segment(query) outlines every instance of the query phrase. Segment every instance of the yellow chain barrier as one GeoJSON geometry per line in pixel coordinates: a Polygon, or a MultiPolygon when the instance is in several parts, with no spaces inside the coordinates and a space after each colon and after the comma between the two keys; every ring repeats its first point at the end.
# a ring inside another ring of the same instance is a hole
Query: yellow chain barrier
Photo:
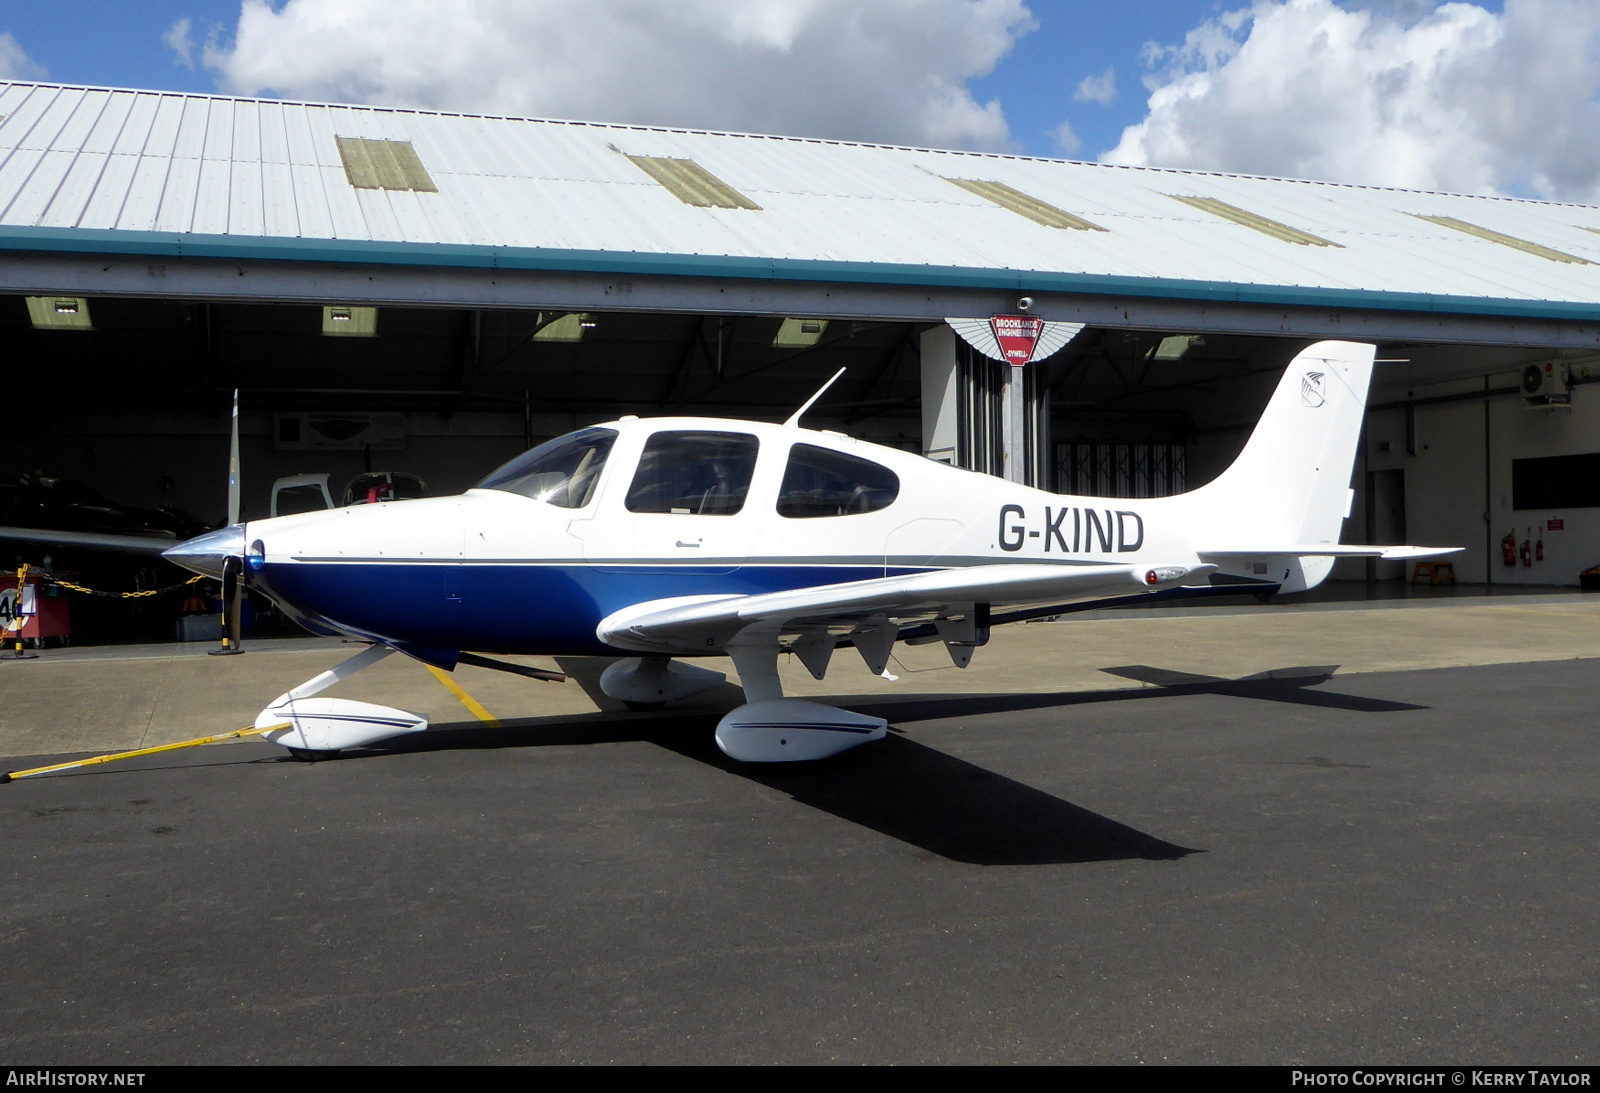
{"type": "Polygon", "coordinates": [[[131,599],[155,596],[194,584],[205,579],[205,575],[195,575],[184,581],[158,589],[142,590],[127,592],[111,592],[95,590],[73,582],[40,573],[40,580],[61,588],[81,593],[112,598],[131,599]]]}

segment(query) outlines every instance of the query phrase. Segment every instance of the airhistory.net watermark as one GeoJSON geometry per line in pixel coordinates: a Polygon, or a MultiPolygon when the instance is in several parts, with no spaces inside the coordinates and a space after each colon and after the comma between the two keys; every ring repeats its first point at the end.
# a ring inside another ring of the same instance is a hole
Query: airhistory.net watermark
{"type": "Polygon", "coordinates": [[[47,1068],[7,1068],[4,1085],[10,1087],[138,1087],[144,1084],[145,1072],[47,1068]]]}

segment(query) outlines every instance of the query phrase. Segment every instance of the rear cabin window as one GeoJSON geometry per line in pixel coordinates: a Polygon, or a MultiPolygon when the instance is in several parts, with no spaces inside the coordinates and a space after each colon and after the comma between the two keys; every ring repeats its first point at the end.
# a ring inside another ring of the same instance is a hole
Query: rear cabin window
{"type": "Polygon", "coordinates": [[[608,429],[588,429],[554,439],[527,452],[496,470],[478,484],[478,488],[504,490],[567,509],[583,508],[592,500],[599,477],[617,433],[608,429]]]}
{"type": "Polygon", "coordinates": [[[701,431],[665,431],[656,433],[647,441],[626,499],[626,508],[631,512],[700,515],[734,515],[744,507],[759,449],[756,437],[748,434],[701,431]]]}
{"type": "Polygon", "coordinates": [[[874,512],[885,508],[897,498],[899,478],[890,470],[868,460],[812,445],[797,444],[792,447],[777,504],[777,511],[782,516],[793,518],[831,517],[874,512]]]}

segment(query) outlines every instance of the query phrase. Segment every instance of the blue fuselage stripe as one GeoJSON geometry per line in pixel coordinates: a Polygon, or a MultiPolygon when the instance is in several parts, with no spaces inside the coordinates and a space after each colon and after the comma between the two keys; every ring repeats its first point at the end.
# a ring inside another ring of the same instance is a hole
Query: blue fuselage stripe
{"type": "Polygon", "coordinates": [[[693,595],[752,595],[926,571],[921,569],[876,566],[748,565],[736,568],[555,564],[391,564],[267,562],[251,575],[251,585],[283,605],[293,615],[318,617],[349,633],[397,644],[470,649],[486,652],[562,655],[601,655],[619,652],[596,638],[598,622],[618,610],[651,600],[693,595]]]}

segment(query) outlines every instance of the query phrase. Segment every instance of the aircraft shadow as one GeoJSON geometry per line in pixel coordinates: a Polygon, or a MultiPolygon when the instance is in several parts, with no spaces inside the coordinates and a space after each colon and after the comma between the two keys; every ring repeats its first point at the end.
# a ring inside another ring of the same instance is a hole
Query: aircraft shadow
{"type": "Polygon", "coordinates": [[[365,754],[645,741],[740,778],[785,793],[795,801],[950,860],[981,865],[1041,865],[1132,859],[1175,860],[1197,851],[1159,839],[1034,788],[900,736],[814,763],[757,765],[732,761],[716,747],[713,734],[717,712],[678,714],[594,714],[511,722],[498,729],[468,722],[432,726],[428,731],[377,744],[365,754]]]}
{"type": "Polygon", "coordinates": [[[706,724],[696,733],[655,739],[659,745],[790,796],[795,801],[950,860],[979,865],[1041,865],[1132,859],[1175,860],[1198,851],[1173,844],[991,771],[898,735],[817,763],[757,765],[736,763],[719,752],[706,724]]]}
{"type": "MultiPolygon", "coordinates": [[[[596,687],[599,666],[564,661],[561,666],[604,707],[599,713],[527,720],[492,729],[473,723],[439,725],[428,732],[387,742],[375,750],[402,751],[566,745],[643,740],[746,780],[787,794],[794,800],[950,860],[983,865],[1058,864],[1130,859],[1175,860],[1199,851],[1174,844],[899,735],[817,763],[761,765],[736,763],[717,750],[712,733],[716,718],[742,701],[741,691],[727,683],[697,698],[694,708],[652,714],[622,713],[596,687]]],[[[1403,712],[1427,707],[1349,694],[1307,690],[1331,680],[1338,666],[1295,666],[1232,680],[1137,665],[1104,669],[1111,674],[1153,685],[1149,688],[1055,693],[836,696],[833,701],[852,708],[867,709],[897,725],[947,718],[1197,694],[1212,694],[1368,713],[1403,712]]]]}
{"type": "Polygon", "coordinates": [[[1153,685],[1146,689],[1121,688],[1092,691],[887,697],[878,695],[835,696],[831,701],[886,717],[894,724],[940,719],[962,713],[998,713],[1206,694],[1278,702],[1363,713],[1387,713],[1423,710],[1428,706],[1337,692],[1306,690],[1331,679],[1339,666],[1309,666],[1278,669],[1234,680],[1185,673],[1145,666],[1127,666],[1101,669],[1107,673],[1153,685]],[[960,700],[960,711],[951,710],[950,702],[960,700]]]}

